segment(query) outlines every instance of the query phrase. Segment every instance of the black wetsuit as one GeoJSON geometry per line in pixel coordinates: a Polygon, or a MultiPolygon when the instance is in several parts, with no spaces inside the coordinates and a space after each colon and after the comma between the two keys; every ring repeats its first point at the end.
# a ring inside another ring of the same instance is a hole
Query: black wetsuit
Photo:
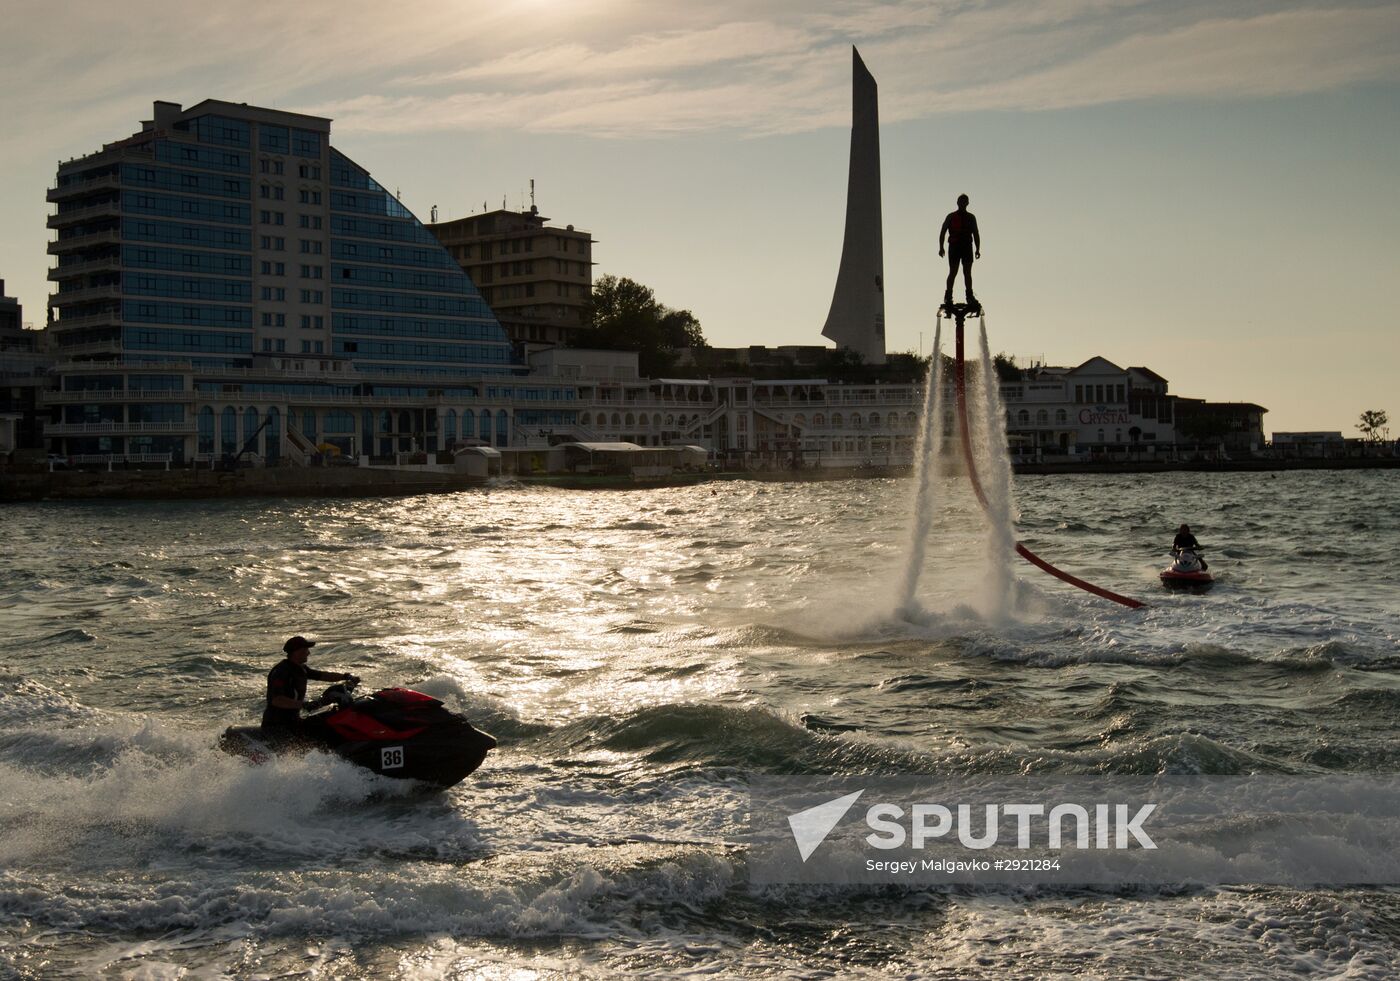
{"type": "Polygon", "coordinates": [[[952,286],[960,263],[963,269],[965,289],[970,302],[972,293],[971,282],[971,267],[973,263],[975,250],[974,243],[980,240],[976,218],[972,213],[964,211],[954,211],[946,216],[940,235],[947,233],[947,253],[949,264],[946,295],[951,295],[952,286]]]}
{"type": "Polygon", "coordinates": [[[268,733],[276,732],[292,738],[300,729],[300,714],[298,709],[273,707],[271,700],[275,695],[304,701],[309,671],[304,665],[299,665],[288,659],[283,659],[268,673],[267,690],[268,703],[264,711],[261,726],[268,733]]]}
{"type": "Polygon", "coordinates": [[[1202,571],[1208,569],[1208,565],[1205,560],[1200,554],[1200,547],[1196,538],[1191,533],[1179,533],[1174,537],[1173,550],[1177,552],[1188,549],[1195,553],[1200,562],[1202,571]]]}

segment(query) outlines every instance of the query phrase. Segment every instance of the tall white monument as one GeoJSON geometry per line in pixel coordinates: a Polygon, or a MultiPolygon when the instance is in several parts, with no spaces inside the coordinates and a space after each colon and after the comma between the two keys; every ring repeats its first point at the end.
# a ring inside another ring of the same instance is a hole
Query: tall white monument
{"type": "Polygon", "coordinates": [[[878,86],[853,46],[853,111],[844,244],[833,298],[822,334],[843,348],[859,353],[866,364],[884,364],[886,359],[884,313],[878,103],[878,86]]]}

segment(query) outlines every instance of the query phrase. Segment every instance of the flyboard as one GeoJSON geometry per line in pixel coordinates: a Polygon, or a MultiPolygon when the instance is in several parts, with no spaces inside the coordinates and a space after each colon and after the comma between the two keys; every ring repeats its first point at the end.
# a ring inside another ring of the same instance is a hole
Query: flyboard
{"type": "MultiPolygon", "coordinates": [[[[982,509],[990,515],[990,504],[979,479],[975,465],[966,405],[964,342],[964,322],[967,316],[982,317],[982,306],[975,301],[971,303],[945,304],[938,309],[941,316],[955,320],[955,368],[954,379],[956,408],[962,448],[971,485],[982,509]]],[[[1015,545],[1016,554],[1043,571],[1085,591],[1129,608],[1137,609],[1146,606],[1143,602],[1114,592],[1086,581],[1060,569],[1032,552],[1024,543],[1017,541],[1015,545]]]]}

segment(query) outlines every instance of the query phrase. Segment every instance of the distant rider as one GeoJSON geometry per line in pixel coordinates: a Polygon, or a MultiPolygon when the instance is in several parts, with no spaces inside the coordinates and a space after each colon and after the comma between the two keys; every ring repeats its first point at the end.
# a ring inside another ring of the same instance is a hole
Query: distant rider
{"type": "Polygon", "coordinates": [[[975,216],[967,211],[968,195],[962,193],[957,199],[958,210],[947,215],[940,230],[939,245],[939,257],[945,256],[944,241],[946,235],[948,244],[949,271],[946,284],[944,303],[949,306],[953,305],[952,291],[959,264],[962,265],[965,289],[965,303],[970,306],[978,306],[973,292],[971,268],[974,258],[980,259],[980,234],[975,216]]]}
{"type": "Polygon", "coordinates": [[[320,707],[319,703],[306,701],[305,693],[308,680],[359,682],[353,674],[318,671],[305,666],[314,643],[299,635],[288,639],[283,648],[286,657],[269,671],[267,683],[267,704],[261,722],[264,733],[274,741],[285,744],[296,739],[301,727],[300,711],[320,707]]]}
{"type": "Polygon", "coordinates": [[[1188,525],[1182,524],[1179,528],[1174,539],[1172,550],[1175,555],[1184,550],[1191,550],[1200,562],[1202,571],[1207,569],[1208,565],[1200,553],[1200,546],[1197,540],[1190,530],[1188,525]]]}

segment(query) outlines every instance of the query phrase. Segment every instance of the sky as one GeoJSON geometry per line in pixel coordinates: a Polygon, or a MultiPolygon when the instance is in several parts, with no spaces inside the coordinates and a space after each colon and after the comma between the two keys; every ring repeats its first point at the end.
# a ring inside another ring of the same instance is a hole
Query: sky
{"type": "Polygon", "coordinates": [[[648,284],[664,304],[694,311],[712,345],[821,344],[843,233],[853,44],[880,85],[887,348],[929,353],[947,264],[937,256],[937,228],[965,191],[984,237],[974,275],[993,349],[1049,364],[1075,365],[1095,355],[1156,370],[1181,395],[1264,404],[1266,430],[1341,430],[1350,436],[1362,409],[1388,409],[1400,435],[1400,306],[1391,290],[1400,279],[1400,3],[1378,2],[1136,0],[709,0],[423,0],[410,6],[353,0],[206,4],[158,0],[5,0],[0,46],[0,279],[40,324],[48,293],[44,194],[59,162],[135,132],[157,99],[189,105],[211,97],[332,117],[332,144],[370,171],[423,220],[526,205],[531,178],[542,214],[594,234],[596,270],[648,284]]]}

